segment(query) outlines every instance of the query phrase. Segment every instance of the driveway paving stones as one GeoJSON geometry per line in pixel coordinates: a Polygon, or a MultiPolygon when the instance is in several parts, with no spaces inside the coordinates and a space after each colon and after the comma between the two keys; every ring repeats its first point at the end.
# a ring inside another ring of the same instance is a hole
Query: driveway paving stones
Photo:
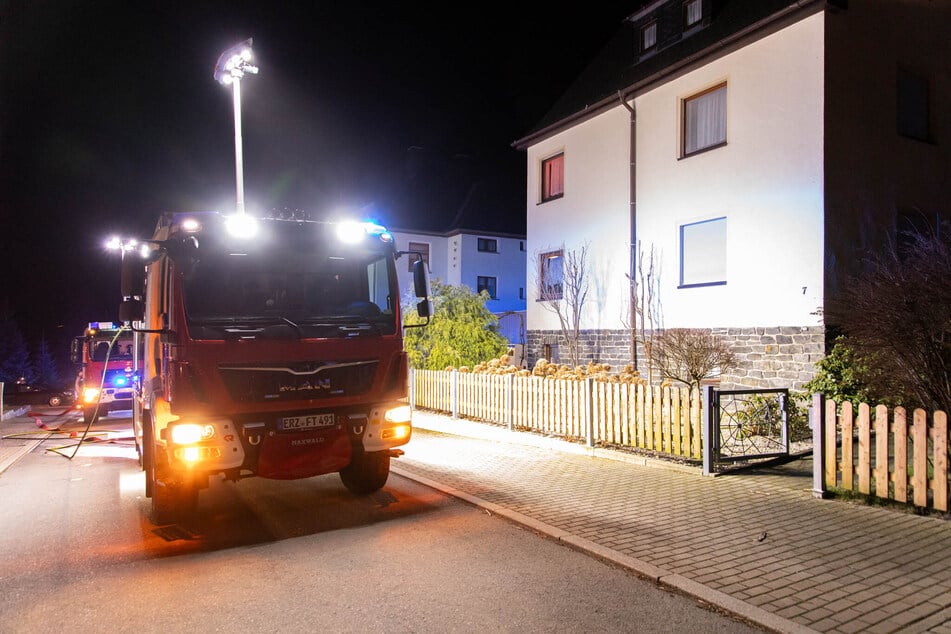
{"type": "Polygon", "coordinates": [[[697,470],[636,463],[628,455],[601,450],[593,452],[577,445],[423,411],[414,412],[414,435],[401,458],[392,462],[394,472],[439,488],[571,545],[611,561],[779,632],[951,632],[951,521],[839,500],[816,500],[812,495],[812,461],[808,458],[754,472],[703,478],[697,470]]]}

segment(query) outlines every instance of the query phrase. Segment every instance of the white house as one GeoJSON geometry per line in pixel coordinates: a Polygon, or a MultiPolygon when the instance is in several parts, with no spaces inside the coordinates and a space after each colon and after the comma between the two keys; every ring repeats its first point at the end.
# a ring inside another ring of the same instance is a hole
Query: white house
{"type": "Polygon", "coordinates": [[[444,283],[467,286],[475,292],[486,290],[490,297],[485,306],[500,318],[500,330],[513,344],[523,343],[526,288],[526,261],[525,236],[497,233],[482,233],[470,230],[454,230],[442,233],[396,229],[390,232],[394,235],[397,250],[412,252],[398,261],[398,272],[401,289],[412,289],[412,265],[419,256],[429,264],[431,277],[444,283]]]}
{"type": "Polygon", "coordinates": [[[662,316],[654,326],[713,329],[733,344],[743,366],[722,378],[723,383],[764,387],[797,387],[814,375],[814,364],[824,354],[827,325],[822,310],[864,257],[905,226],[947,217],[951,201],[951,79],[949,75],[951,3],[919,0],[656,0],[641,3],[613,40],[533,131],[513,145],[527,153],[528,346],[530,363],[559,338],[557,319],[540,304],[537,278],[557,283],[564,255],[588,244],[590,290],[582,321],[585,358],[617,364],[632,360],[629,280],[654,251],[662,316]]]}

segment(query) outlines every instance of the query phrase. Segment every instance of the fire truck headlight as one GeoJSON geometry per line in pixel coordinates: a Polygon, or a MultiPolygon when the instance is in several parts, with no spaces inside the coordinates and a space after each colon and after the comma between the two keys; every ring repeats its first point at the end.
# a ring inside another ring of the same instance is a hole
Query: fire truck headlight
{"type": "Polygon", "coordinates": [[[408,423],[411,419],[411,410],[408,404],[387,410],[384,416],[385,420],[390,423],[408,423]]]}
{"type": "Polygon", "coordinates": [[[213,425],[205,425],[189,423],[170,425],[169,430],[169,436],[172,443],[182,445],[192,444],[211,439],[215,436],[215,429],[213,425]]]}
{"type": "Polygon", "coordinates": [[[83,401],[86,403],[93,403],[98,400],[100,391],[99,388],[92,387],[88,387],[83,389],[83,401]]]}
{"type": "Polygon", "coordinates": [[[381,440],[400,440],[408,438],[411,432],[411,428],[409,424],[397,424],[382,430],[380,436],[381,440]]]}

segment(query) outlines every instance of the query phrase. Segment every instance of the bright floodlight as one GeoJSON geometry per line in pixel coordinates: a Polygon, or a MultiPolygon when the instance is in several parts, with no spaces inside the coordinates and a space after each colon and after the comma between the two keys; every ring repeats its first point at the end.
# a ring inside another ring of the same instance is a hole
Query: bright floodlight
{"type": "Polygon", "coordinates": [[[231,47],[223,52],[219,57],[215,67],[214,76],[216,80],[223,84],[230,84],[234,81],[243,78],[245,74],[257,74],[260,70],[249,62],[253,56],[251,47],[253,39],[249,38],[243,42],[231,47]]]}
{"type": "Polygon", "coordinates": [[[250,63],[252,56],[251,46],[253,40],[250,38],[224,51],[219,57],[215,67],[214,76],[217,81],[223,85],[230,85],[233,89],[235,136],[236,190],[236,210],[239,215],[244,215],[244,199],[241,126],[241,101],[240,82],[246,73],[255,74],[259,72],[258,67],[250,63]]]}
{"type": "Polygon", "coordinates": [[[258,228],[256,220],[251,216],[242,213],[234,216],[229,216],[225,218],[226,228],[231,235],[237,238],[250,238],[256,235],[258,228]]]}
{"type": "Polygon", "coordinates": [[[125,238],[121,238],[117,236],[113,236],[106,241],[105,246],[107,250],[117,250],[123,253],[135,250],[139,243],[136,239],[125,238]]]}
{"type": "Polygon", "coordinates": [[[340,240],[345,243],[352,244],[356,243],[363,239],[366,235],[366,231],[362,224],[351,221],[347,221],[340,223],[337,227],[337,235],[340,240]]]}

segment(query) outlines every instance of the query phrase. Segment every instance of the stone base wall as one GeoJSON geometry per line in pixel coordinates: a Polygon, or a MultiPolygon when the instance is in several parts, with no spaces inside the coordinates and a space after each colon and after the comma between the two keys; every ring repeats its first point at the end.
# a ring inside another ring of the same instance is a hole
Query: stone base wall
{"type": "MultiPolygon", "coordinates": [[[[816,375],[816,363],[825,355],[825,331],[823,326],[791,327],[717,328],[710,331],[730,343],[740,365],[720,376],[720,387],[724,389],[757,388],[786,388],[798,390],[816,375]]],[[[580,333],[580,351],[581,363],[607,363],[615,371],[632,362],[630,330],[585,330],[580,333]]],[[[528,330],[526,342],[528,366],[530,370],[540,357],[558,363],[569,363],[561,332],[550,330],[528,330]],[[544,356],[546,350],[550,351],[550,358],[544,356]]],[[[638,345],[639,368],[644,368],[644,352],[638,345]]]]}

